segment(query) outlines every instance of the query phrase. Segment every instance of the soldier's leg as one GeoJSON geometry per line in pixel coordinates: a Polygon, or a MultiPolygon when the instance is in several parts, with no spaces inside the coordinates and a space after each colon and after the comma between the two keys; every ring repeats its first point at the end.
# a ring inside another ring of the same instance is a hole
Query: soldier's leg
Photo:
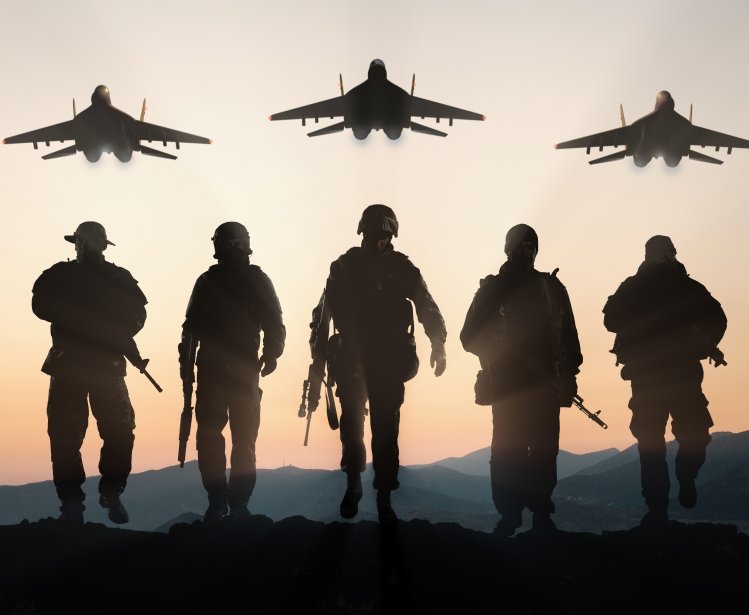
{"type": "Polygon", "coordinates": [[[101,476],[99,484],[99,493],[106,495],[119,495],[124,491],[132,466],[132,454],[134,439],[135,417],[124,378],[120,377],[99,379],[91,385],[90,392],[91,411],[97,422],[98,431],[102,441],[102,447],[100,452],[99,469],[101,476]]]}
{"type": "Polygon", "coordinates": [[[340,438],[342,446],[341,470],[348,474],[358,474],[364,471],[366,467],[366,449],[364,443],[364,423],[366,399],[366,392],[363,377],[358,370],[341,370],[337,377],[337,395],[340,399],[341,415],[339,420],[340,438]]]}
{"type": "Polygon", "coordinates": [[[404,384],[399,377],[382,377],[368,383],[370,407],[370,415],[372,438],[371,443],[375,489],[392,491],[398,488],[399,452],[398,441],[400,417],[400,408],[404,400],[404,384]]]}
{"type": "Polygon", "coordinates": [[[262,393],[258,381],[259,375],[255,373],[253,382],[243,383],[232,389],[229,396],[229,420],[232,442],[231,465],[228,502],[233,515],[247,515],[247,505],[256,483],[256,442],[259,430],[260,418],[260,404],[262,393]]]}
{"type": "Polygon", "coordinates": [[[226,511],[228,491],[226,476],[225,440],[222,432],[228,421],[228,401],[225,384],[220,378],[201,375],[199,370],[196,392],[196,402],[195,415],[197,424],[196,437],[196,445],[198,457],[198,464],[203,484],[208,494],[210,510],[222,511],[226,511]]]}
{"type": "Polygon", "coordinates": [[[528,465],[529,422],[525,396],[518,393],[506,396],[492,404],[493,431],[491,447],[490,472],[493,501],[497,510],[503,517],[520,520],[521,513],[526,504],[526,488],[528,465]]]}
{"type": "Polygon", "coordinates": [[[709,431],[713,424],[708,408],[708,402],[702,391],[701,385],[703,376],[702,366],[698,363],[685,367],[676,374],[673,383],[673,401],[671,405],[672,431],[679,446],[677,452],[675,462],[675,473],[680,485],[679,501],[686,508],[692,508],[696,505],[697,497],[695,480],[706,458],[706,450],[711,438],[709,431]]]}
{"type": "Polygon", "coordinates": [[[548,386],[534,390],[527,409],[532,423],[529,430],[529,452],[527,482],[527,504],[529,509],[535,513],[547,516],[555,511],[552,495],[557,483],[557,458],[559,450],[560,419],[560,410],[557,392],[548,386]]]}
{"type": "Polygon", "coordinates": [[[364,443],[364,420],[367,395],[363,378],[360,370],[349,370],[343,369],[337,376],[337,394],[340,400],[341,414],[339,421],[340,436],[342,447],[341,468],[347,478],[347,487],[340,505],[340,513],[345,518],[354,518],[358,513],[358,504],[363,494],[361,475],[366,466],[366,451],[364,443]]]}
{"type": "Polygon", "coordinates": [[[87,389],[81,382],[71,379],[51,377],[47,409],[48,425],[48,433],[50,440],[53,480],[58,496],[63,504],[77,505],[81,511],[85,495],[81,488],[85,480],[85,473],[81,458],[80,449],[84,440],[88,422],[88,412],[87,389]]]}
{"type": "Polygon", "coordinates": [[[630,424],[630,431],[637,440],[640,460],[642,493],[649,510],[653,513],[665,517],[668,507],[670,484],[669,474],[666,459],[665,431],[669,413],[667,406],[668,402],[664,396],[660,378],[650,376],[645,378],[633,377],[631,381],[632,391],[629,407],[632,411],[632,418],[630,424]]]}

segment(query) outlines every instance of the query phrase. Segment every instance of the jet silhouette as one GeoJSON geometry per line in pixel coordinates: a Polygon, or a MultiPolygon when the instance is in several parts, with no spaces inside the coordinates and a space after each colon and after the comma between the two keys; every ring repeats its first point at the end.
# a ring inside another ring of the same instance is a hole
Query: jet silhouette
{"type": "Polygon", "coordinates": [[[399,139],[404,128],[409,128],[413,131],[443,137],[448,134],[412,121],[411,117],[436,118],[438,123],[442,117],[448,119],[451,127],[454,119],[485,120],[483,115],[414,96],[415,74],[413,78],[410,94],[388,80],[384,61],[376,59],[369,64],[368,79],[344,94],[342,80],[339,74],[340,96],[271,115],[270,120],[302,119],[302,126],[306,125],[306,119],[313,118],[317,124],[319,118],[343,117],[343,121],[309,133],[310,137],[340,132],[349,127],[357,139],[365,139],[372,130],[383,130],[390,139],[399,139]]]}
{"type": "Polygon", "coordinates": [[[112,106],[109,89],[103,85],[98,85],[91,96],[91,105],[76,115],[75,100],[72,102],[74,119],[3,139],[3,144],[33,143],[35,150],[38,142],[45,142],[48,147],[53,140],[61,142],[73,140],[75,144],[43,156],[44,160],[72,155],[82,150],[88,162],[97,162],[103,152],[112,153],[123,163],[131,160],[134,150],[146,155],[170,159],[177,159],[174,155],[142,145],[141,141],[161,141],[165,147],[168,142],[175,142],[178,150],[181,143],[193,143],[210,144],[211,140],[206,138],[144,122],[146,103],[144,98],[140,121],[112,106]]]}
{"type": "Polygon", "coordinates": [[[691,146],[714,147],[716,152],[722,147],[727,148],[727,153],[731,154],[733,148],[749,148],[749,140],[743,139],[693,125],[691,105],[688,119],[674,111],[675,103],[670,93],[664,90],[658,93],[654,110],[630,125],[626,125],[623,110],[620,105],[622,127],[557,144],[554,149],[579,148],[586,148],[589,155],[591,148],[617,147],[624,146],[624,150],[590,161],[590,165],[622,159],[627,156],[632,156],[635,166],[642,167],[647,165],[652,159],[662,157],[669,167],[676,167],[685,155],[694,160],[721,165],[723,161],[692,150],[691,146]]]}

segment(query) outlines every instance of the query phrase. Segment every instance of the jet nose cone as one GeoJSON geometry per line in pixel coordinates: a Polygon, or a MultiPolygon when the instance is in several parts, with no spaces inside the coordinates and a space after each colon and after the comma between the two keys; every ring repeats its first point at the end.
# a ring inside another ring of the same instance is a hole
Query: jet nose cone
{"type": "Polygon", "coordinates": [[[111,99],[109,90],[107,86],[103,85],[100,85],[95,88],[91,98],[92,104],[103,103],[107,104],[111,104],[111,99]]]}

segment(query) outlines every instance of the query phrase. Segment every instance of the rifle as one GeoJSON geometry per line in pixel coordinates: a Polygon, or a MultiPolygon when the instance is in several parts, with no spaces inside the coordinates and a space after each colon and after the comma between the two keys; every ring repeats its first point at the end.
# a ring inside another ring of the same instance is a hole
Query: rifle
{"type": "Polygon", "coordinates": [[[158,392],[164,391],[149,373],[146,368],[150,360],[148,359],[143,359],[133,338],[130,338],[129,342],[127,342],[123,353],[130,363],[140,371],[148,379],[158,392]]]}
{"type": "MultiPolygon", "coordinates": [[[[517,353],[517,355],[528,368],[547,379],[562,396],[569,396],[570,392],[563,387],[558,378],[553,377],[534,360],[530,357],[517,353]]],[[[599,417],[601,410],[592,412],[585,407],[583,398],[576,394],[570,398],[573,404],[590,419],[599,425],[602,429],[607,429],[608,425],[599,417]]]]}
{"type": "Polygon", "coordinates": [[[180,464],[180,468],[184,467],[186,452],[186,448],[191,429],[193,408],[192,403],[192,397],[194,378],[194,372],[193,367],[195,363],[196,351],[196,346],[194,340],[188,333],[183,343],[187,342],[187,355],[181,356],[182,362],[180,366],[180,373],[183,384],[183,392],[184,404],[180,419],[178,458],[180,464]]]}
{"type": "Polygon", "coordinates": [[[722,365],[728,365],[724,358],[724,354],[716,345],[711,342],[698,326],[693,324],[693,329],[698,336],[703,345],[705,353],[707,354],[708,362],[716,367],[716,368],[722,365]]]}
{"type": "Polygon", "coordinates": [[[302,397],[298,413],[298,417],[307,419],[304,442],[304,446],[307,446],[312,416],[312,413],[317,409],[321,395],[321,387],[324,383],[326,387],[326,403],[328,420],[332,430],[338,428],[338,421],[333,392],[331,383],[324,378],[324,361],[316,360],[309,365],[308,376],[303,382],[302,389],[302,397]]]}

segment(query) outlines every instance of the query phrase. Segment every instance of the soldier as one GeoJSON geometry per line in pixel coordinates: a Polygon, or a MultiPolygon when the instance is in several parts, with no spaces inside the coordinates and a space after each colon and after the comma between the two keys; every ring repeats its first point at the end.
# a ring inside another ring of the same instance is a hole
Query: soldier
{"type": "Polygon", "coordinates": [[[669,413],[672,418],[672,431],[679,446],[675,462],[675,473],[680,485],[679,502],[686,509],[694,508],[697,500],[695,480],[706,456],[706,448],[711,439],[709,429],[713,424],[701,386],[703,371],[700,361],[713,355],[719,357],[716,366],[722,361],[722,355],[714,355],[726,329],[727,321],[721,306],[703,285],[689,277],[685,268],[676,258],[676,249],[668,236],[655,235],[645,243],[645,259],[634,276],[628,277],[608,300],[603,310],[605,327],[616,334],[614,349],[623,379],[631,381],[632,395],[629,406],[632,412],[630,430],[637,440],[640,459],[642,492],[649,510],[641,521],[643,526],[661,526],[667,522],[670,484],[664,435],[669,413]]]}
{"type": "Polygon", "coordinates": [[[582,359],[574,318],[567,291],[555,275],[540,272],[533,268],[538,248],[538,234],[529,226],[520,223],[507,232],[504,249],[507,259],[497,274],[483,278],[470,306],[460,336],[464,349],[478,356],[487,379],[486,403],[492,405],[493,425],[490,468],[493,501],[501,517],[495,529],[496,535],[511,536],[522,523],[522,511],[526,507],[533,512],[533,529],[539,531],[551,531],[555,529],[551,516],[555,509],[551,497],[557,481],[556,458],[559,450],[560,406],[569,407],[577,391],[576,378],[582,359]]]}
{"type": "Polygon", "coordinates": [[[81,487],[86,479],[80,452],[87,428],[89,403],[103,442],[99,465],[101,476],[99,484],[100,504],[107,509],[110,521],[120,524],[128,523],[128,514],[120,499],[130,473],[135,426],[134,415],[124,378],[126,374],[126,355],[138,368],[145,368],[146,361],[140,358],[133,339],[146,321],[146,298],[129,272],[105,260],[103,253],[112,242],[108,240],[104,227],[95,221],[80,223],[73,235],[64,236],[65,240],[75,244],[76,260],[58,263],[43,272],[33,286],[32,308],[35,315],[51,323],[52,346],[41,370],[51,376],[47,411],[54,485],[61,502],[60,519],[82,525],[85,495],[81,487]]]}
{"type": "Polygon", "coordinates": [[[214,522],[229,514],[242,518],[249,516],[248,503],[256,481],[256,441],[259,429],[261,392],[258,376],[266,376],[274,371],[285,345],[285,331],[280,304],[271,280],[258,266],[250,264],[250,239],[247,229],[239,222],[225,222],[217,227],[212,239],[218,264],[212,266],[197,279],[187,307],[179,351],[182,380],[191,384],[197,350],[196,437],[199,470],[210,502],[204,517],[206,522],[214,522]],[[221,432],[229,422],[232,441],[230,479],[226,480],[225,440],[221,432]],[[258,357],[261,330],[263,334],[262,356],[258,357]]]}
{"type": "Polygon", "coordinates": [[[379,521],[385,525],[392,525],[398,520],[391,504],[391,491],[398,488],[399,451],[398,442],[400,407],[404,400],[404,382],[415,376],[418,366],[413,330],[413,305],[431,343],[430,365],[435,368],[435,375],[440,376],[446,368],[445,342],[446,332],[444,321],[419,271],[406,256],[393,248],[392,239],[398,235],[398,222],[392,208],[376,203],[364,209],[356,232],[363,235],[361,246],[352,248],[333,262],[320,303],[314,310],[310,343],[314,361],[327,357],[329,365],[329,378],[335,380],[341,405],[340,432],[342,447],[341,469],[347,475],[347,488],[340,505],[340,513],[345,519],[356,516],[362,493],[361,473],[365,468],[364,421],[368,399],[371,420],[373,469],[379,521]],[[328,340],[329,322],[331,317],[338,334],[328,340]]]}

